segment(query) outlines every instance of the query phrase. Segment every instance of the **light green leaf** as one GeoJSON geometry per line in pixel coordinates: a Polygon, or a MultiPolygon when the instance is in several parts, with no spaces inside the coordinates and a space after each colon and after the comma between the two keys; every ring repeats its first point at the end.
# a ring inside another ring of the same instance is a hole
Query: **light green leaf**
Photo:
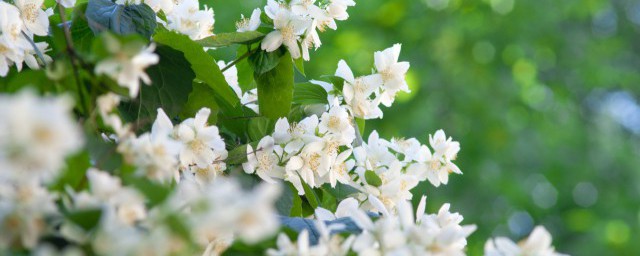
{"type": "Polygon", "coordinates": [[[218,34],[196,41],[196,42],[205,47],[223,47],[228,46],[234,44],[250,44],[259,40],[264,37],[263,33],[256,31],[247,31],[245,32],[238,32],[222,33],[218,34]]]}
{"type": "Polygon", "coordinates": [[[212,112],[208,120],[209,124],[216,124],[217,120],[217,113],[219,108],[214,98],[215,93],[212,88],[207,85],[203,83],[193,82],[193,89],[189,95],[186,103],[180,114],[181,119],[186,119],[194,116],[201,108],[205,107],[209,108],[212,112]]]}
{"type": "Polygon", "coordinates": [[[258,141],[270,133],[273,129],[274,123],[271,119],[264,117],[255,117],[248,120],[248,131],[249,139],[253,141],[258,141]]]}

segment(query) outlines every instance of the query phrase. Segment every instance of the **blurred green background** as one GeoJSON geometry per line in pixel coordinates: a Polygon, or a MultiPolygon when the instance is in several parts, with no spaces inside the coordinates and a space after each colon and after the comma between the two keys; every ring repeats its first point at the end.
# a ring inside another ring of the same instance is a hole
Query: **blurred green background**
{"type": "MultiPolygon", "coordinates": [[[[441,128],[463,145],[457,163],[465,175],[451,177],[449,185],[436,188],[429,185],[419,187],[417,194],[427,194],[429,211],[434,213],[445,201],[465,216],[465,223],[476,223],[479,229],[469,238],[469,255],[481,254],[485,239],[492,236],[506,236],[517,240],[527,235],[536,224],[544,225],[552,233],[557,251],[577,255],[633,255],[640,251],[640,107],[640,2],[633,0],[604,1],[600,0],[542,0],[536,1],[490,0],[467,1],[457,0],[362,0],[349,10],[351,19],[338,23],[338,30],[321,33],[322,47],[311,55],[312,61],[305,64],[309,79],[334,73],[339,60],[344,58],[358,76],[371,73],[374,52],[402,42],[401,59],[412,63],[407,79],[413,93],[400,95],[393,107],[384,109],[384,119],[367,122],[367,132],[376,129],[384,137],[415,137],[426,143],[427,134],[441,128]]],[[[263,6],[266,1],[217,0],[202,3],[214,7],[217,22],[215,32],[234,31],[234,24],[221,21],[237,20],[241,14],[250,15],[251,9],[263,6]]]]}

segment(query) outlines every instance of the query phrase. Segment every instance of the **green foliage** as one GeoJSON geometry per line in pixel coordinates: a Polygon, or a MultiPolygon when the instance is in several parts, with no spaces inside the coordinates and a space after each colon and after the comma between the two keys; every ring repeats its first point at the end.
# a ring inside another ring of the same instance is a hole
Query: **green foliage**
{"type": "Polygon", "coordinates": [[[160,31],[155,34],[153,38],[157,42],[168,46],[184,53],[185,58],[190,62],[191,68],[195,74],[196,78],[206,83],[214,90],[216,97],[215,99],[220,107],[225,111],[239,105],[239,100],[233,91],[226,82],[222,73],[213,58],[205,52],[199,44],[191,40],[186,36],[174,32],[166,31],[160,31]]]}
{"type": "Polygon", "coordinates": [[[215,100],[215,91],[210,87],[204,83],[194,82],[192,85],[192,90],[189,94],[188,99],[180,115],[181,119],[186,119],[192,117],[203,107],[209,108],[212,112],[208,120],[210,124],[215,124],[217,121],[217,116],[216,114],[219,108],[215,100]]]}
{"type": "Polygon", "coordinates": [[[221,33],[196,41],[204,47],[223,47],[228,46],[234,44],[250,44],[255,42],[263,38],[264,34],[260,32],[256,31],[248,31],[244,32],[237,32],[221,33]]]}
{"type": "Polygon", "coordinates": [[[261,75],[276,68],[285,54],[286,50],[284,48],[280,48],[272,52],[268,52],[261,50],[259,50],[252,54],[248,58],[249,63],[253,70],[255,75],[261,75]]]}
{"type": "Polygon", "coordinates": [[[365,179],[368,184],[377,187],[381,185],[382,185],[382,181],[380,177],[373,171],[372,170],[369,170],[365,171],[365,179]]]}
{"type": "Polygon", "coordinates": [[[65,215],[66,218],[86,231],[89,231],[96,227],[99,222],[102,215],[102,209],[82,209],[84,210],[79,210],[68,212],[65,215]]]}
{"type": "Polygon", "coordinates": [[[257,84],[259,101],[258,101],[261,114],[266,117],[274,119],[285,117],[289,114],[293,97],[293,89],[294,85],[293,72],[293,62],[289,53],[287,51],[280,59],[277,65],[272,69],[264,73],[254,72],[254,78],[257,84]]]}
{"type": "Polygon", "coordinates": [[[119,5],[109,0],[92,0],[88,2],[85,15],[87,19],[91,21],[89,25],[92,31],[97,34],[108,29],[110,31],[120,34],[126,34],[137,33],[149,39],[157,26],[155,13],[147,4],[133,5],[119,5]]]}
{"type": "MultiPolygon", "coordinates": [[[[152,81],[151,86],[141,85],[139,98],[134,101],[121,103],[121,109],[124,117],[130,120],[155,120],[157,109],[162,108],[169,117],[177,117],[184,109],[192,92],[192,82],[195,77],[195,75],[189,67],[189,63],[181,52],[164,45],[158,45],[156,52],[160,58],[160,62],[156,65],[149,67],[146,71],[152,81]]],[[[198,92],[204,91],[199,88],[198,92]]],[[[201,107],[207,106],[203,104],[201,107]]]]}
{"type": "Polygon", "coordinates": [[[294,86],[293,98],[292,102],[295,104],[305,105],[318,104],[329,104],[327,100],[328,95],[325,89],[319,85],[308,82],[306,83],[299,83],[294,86]]]}

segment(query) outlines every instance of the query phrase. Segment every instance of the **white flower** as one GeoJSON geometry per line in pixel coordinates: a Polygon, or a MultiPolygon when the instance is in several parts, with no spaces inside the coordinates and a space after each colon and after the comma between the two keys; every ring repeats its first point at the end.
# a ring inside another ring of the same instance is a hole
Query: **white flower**
{"type": "Polygon", "coordinates": [[[242,166],[245,172],[250,174],[255,173],[264,180],[271,183],[275,183],[274,178],[282,179],[284,176],[284,167],[279,165],[280,157],[283,154],[281,146],[274,146],[274,141],[272,137],[266,136],[260,140],[259,144],[255,150],[249,145],[247,145],[247,162],[242,164],[242,166]]]}
{"type": "Polygon", "coordinates": [[[166,182],[176,175],[178,168],[178,155],[183,149],[183,145],[172,137],[173,129],[173,125],[163,110],[159,108],[157,112],[157,117],[152,127],[151,133],[145,133],[136,138],[132,137],[120,144],[119,150],[124,153],[125,159],[136,166],[141,173],[145,176],[162,182],[166,182]]]}
{"type": "Polygon", "coordinates": [[[258,97],[257,92],[257,88],[255,88],[248,91],[243,94],[240,100],[241,104],[251,109],[256,113],[259,113],[259,107],[257,103],[258,97]]]}
{"type": "Polygon", "coordinates": [[[129,89],[130,97],[137,97],[140,87],[140,79],[146,84],[150,84],[151,80],[147,74],[143,71],[149,66],[159,63],[159,56],[154,53],[155,45],[152,44],[136,53],[132,56],[125,55],[123,49],[125,46],[121,45],[117,40],[110,40],[108,50],[114,56],[101,61],[95,66],[95,74],[105,74],[114,80],[116,80],[119,85],[129,89]]]}
{"type": "Polygon", "coordinates": [[[45,218],[52,216],[57,213],[57,208],[54,201],[55,199],[54,195],[39,185],[37,181],[19,184],[11,183],[6,183],[0,180],[0,230],[0,247],[7,248],[15,242],[27,248],[33,248],[37,243],[40,237],[46,232],[45,218]]]}
{"type": "Polygon", "coordinates": [[[442,158],[451,161],[456,159],[457,154],[460,150],[460,145],[457,141],[453,141],[451,137],[447,139],[445,134],[443,130],[438,130],[433,136],[429,134],[429,141],[431,146],[434,150],[434,157],[441,159],[442,158]]]}
{"type": "Polygon", "coordinates": [[[5,2],[0,2],[0,76],[5,77],[9,71],[9,67],[15,64],[18,71],[22,70],[22,63],[24,59],[24,54],[25,50],[31,47],[28,41],[21,35],[24,25],[20,16],[20,11],[14,6],[5,2]]]}
{"type": "Polygon", "coordinates": [[[311,187],[318,187],[322,184],[317,181],[329,171],[329,167],[326,161],[323,161],[323,142],[312,142],[306,145],[305,145],[299,155],[292,156],[286,166],[286,171],[297,171],[303,181],[311,187]]]}
{"type": "Polygon", "coordinates": [[[174,7],[170,14],[167,15],[168,24],[168,28],[179,32],[188,36],[193,40],[198,40],[213,35],[213,29],[215,21],[213,10],[205,6],[204,10],[199,10],[199,2],[196,0],[182,0],[174,7]]]}
{"type": "Polygon", "coordinates": [[[323,113],[320,118],[320,122],[318,126],[318,131],[323,134],[329,133],[338,137],[341,144],[348,145],[352,143],[356,136],[355,133],[355,129],[351,123],[351,118],[346,110],[338,104],[334,104],[329,110],[328,112],[323,113]]]}
{"type": "Polygon", "coordinates": [[[405,80],[405,76],[410,66],[409,62],[398,62],[401,46],[400,44],[396,44],[389,48],[383,51],[374,53],[375,65],[377,72],[381,75],[383,83],[384,91],[381,96],[381,103],[388,107],[393,103],[395,96],[398,91],[410,92],[405,80]]]}
{"type": "Polygon", "coordinates": [[[329,4],[326,8],[327,11],[331,16],[332,17],[337,20],[344,20],[348,19],[349,16],[347,12],[346,13],[347,8],[351,6],[355,6],[355,2],[352,0],[329,0],[329,4]]]}
{"type": "Polygon", "coordinates": [[[524,255],[557,256],[561,256],[566,254],[557,253],[552,245],[552,239],[550,233],[542,226],[536,226],[529,236],[529,237],[517,244],[505,237],[498,237],[487,241],[484,248],[486,256],[511,256],[524,255]]]}
{"type": "Polygon", "coordinates": [[[16,7],[20,10],[20,15],[24,23],[26,30],[24,31],[29,34],[33,33],[33,34],[41,36],[45,36],[48,34],[49,26],[49,15],[45,11],[40,8],[44,5],[44,0],[16,0],[15,3],[16,7]]]}
{"type": "Polygon", "coordinates": [[[107,207],[106,212],[111,211],[119,222],[126,225],[132,225],[137,221],[144,219],[147,214],[144,202],[144,197],[135,190],[127,187],[123,187],[119,178],[114,177],[107,173],[96,169],[91,169],[87,171],[87,177],[89,181],[91,193],[103,202],[107,207]]]}
{"type": "Polygon", "coordinates": [[[174,6],[175,6],[174,1],[170,0],[144,0],[144,3],[151,7],[153,11],[157,13],[161,11],[166,15],[170,14],[173,10],[174,6]]]}
{"type": "Polygon", "coordinates": [[[290,154],[299,151],[307,142],[316,141],[319,139],[314,135],[319,122],[317,116],[313,115],[303,119],[299,123],[293,122],[290,125],[286,117],[278,119],[275,125],[273,136],[275,143],[280,144],[285,144],[284,151],[290,154]]]}
{"type": "Polygon", "coordinates": [[[261,23],[260,17],[262,12],[259,8],[257,8],[253,10],[252,14],[249,19],[245,18],[242,14],[240,21],[236,23],[237,32],[243,32],[254,31],[258,29],[261,23]]]}
{"type": "Polygon", "coordinates": [[[382,117],[382,112],[379,106],[380,99],[378,97],[372,98],[372,94],[378,90],[382,84],[382,78],[379,74],[375,74],[361,77],[355,78],[351,70],[343,59],[338,64],[338,66],[335,75],[344,79],[345,81],[343,88],[343,96],[353,115],[360,118],[369,119],[378,118],[382,117]]]}
{"type": "Polygon", "coordinates": [[[297,242],[292,242],[286,234],[282,233],[279,234],[277,240],[277,249],[268,249],[267,255],[272,256],[289,256],[298,255],[303,256],[318,255],[322,255],[327,254],[311,254],[310,250],[309,237],[308,230],[303,229],[298,236],[297,242]]]}
{"type": "Polygon", "coordinates": [[[211,164],[215,161],[220,161],[225,159],[227,154],[224,142],[219,134],[217,126],[208,126],[207,121],[211,111],[207,108],[203,108],[197,112],[196,117],[184,120],[177,128],[177,136],[178,140],[182,141],[185,145],[180,154],[180,161],[183,166],[196,165],[201,168],[211,164]]]}
{"type": "Polygon", "coordinates": [[[83,143],[83,136],[80,129],[76,123],[70,112],[73,105],[70,99],[66,97],[50,98],[43,98],[36,96],[32,90],[25,90],[15,95],[0,95],[0,169],[4,171],[0,175],[0,179],[7,178],[21,180],[49,180],[57,175],[64,163],[65,157],[79,149],[83,143]]]}
{"type": "Polygon", "coordinates": [[[300,16],[296,15],[285,9],[281,9],[276,13],[275,17],[270,17],[273,18],[275,30],[266,35],[261,44],[261,49],[270,52],[274,51],[284,44],[290,53],[293,59],[297,59],[301,57],[300,48],[298,45],[298,40],[299,38],[309,26],[309,21],[301,18],[300,16]]]}
{"type": "Polygon", "coordinates": [[[336,158],[333,164],[331,165],[328,176],[329,181],[332,187],[336,186],[337,182],[344,184],[351,184],[351,179],[349,175],[349,171],[353,168],[355,164],[355,160],[347,160],[353,150],[349,149],[340,153],[336,158]]]}

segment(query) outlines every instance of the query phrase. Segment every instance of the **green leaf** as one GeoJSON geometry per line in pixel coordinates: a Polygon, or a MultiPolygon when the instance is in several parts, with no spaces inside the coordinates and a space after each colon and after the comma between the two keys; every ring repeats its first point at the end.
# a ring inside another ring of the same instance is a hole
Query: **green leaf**
{"type": "Polygon", "coordinates": [[[312,208],[315,209],[319,206],[319,201],[317,196],[314,190],[307,184],[303,181],[301,182],[305,193],[305,195],[304,195],[307,200],[307,201],[312,208]]]}
{"type": "Polygon", "coordinates": [[[263,33],[256,31],[248,31],[244,32],[239,32],[221,33],[196,41],[204,47],[223,47],[228,46],[234,44],[250,44],[259,40],[264,37],[263,33]]]}
{"type": "Polygon", "coordinates": [[[304,76],[305,76],[304,63],[304,59],[302,58],[297,58],[299,59],[295,59],[294,62],[296,70],[298,70],[298,72],[304,76]]]}
{"type": "Polygon", "coordinates": [[[204,82],[214,90],[218,105],[222,111],[226,111],[239,105],[239,100],[235,93],[227,83],[214,58],[207,54],[199,44],[191,40],[186,36],[170,31],[162,31],[155,34],[154,39],[156,42],[164,44],[179,51],[183,52],[196,76],[196,78],[204,82]]]}
{"type": "Polygon", "coordinates": [[[142,120],[149,124],[154,121],[158,108],[162,108],[169,117],[177,117],[183,110],[192,90],[192,82],[195,77],[195,75],[189,67],[189,63],[181,52],[164,45],[158,45],[156,52],[160,57],[160,62],[156,65],[149,67],[146,71],[152,81],[152,86],[141,85],[139,97],[137,100],[129,102],[123,102],[120,109],[125,119],[130,121],[137,120],[142,120]]]}
{"type": "Polygon", "coordinates": [[[307,82],[308,83],[302,83],[296,84],[294,88],[293,99],[292,103],[301,105],[322,104],[328,104],[328,99],[327,101],[328,94],[322,86],[315,84],[307,82]]]}
{"type": "Polygon", "coordinates": [[[254,141],[258,141],[264,137],[272,132],[275,123],[271,119],[264,117],[257,117],[249,119],[248,124],[248,128],[247,132],[250,140],[254,141]]]}
{"type": "Polygon", "coordinates": [[[382,181],[380,177],[373,171],[372,170],[369,170],[365,171],[365,179],[368,184],[377,187],[381,185],[382,185],[382,181]]]}
{"type": "Polygon", "coordinates": [[[330,193],[335,197],[337,201],[340,201],[354,194],[359,192],[358,190],[351,186],[345,184],[339,183],[338,182],[334,188],[332,188],[329,183],[324,185],[323,184],[322,189],[330,193]]]}
{"type": "MultiPolygon", "coordinates": [[[[252,89],[256,88],[253,76],[253,70],[249,62],[248,58],[246,58],[235,64],[237,71],[238,83],[243,92],[246,92],[252,89]]],[[[238,58],[246,54],[250,46],[240,46],[237,51],[236,58],[238,58]]]]}
{"type": "Polygon", "coordinates": [[[341,91],[343,88],[345,80],[342,78],[337,76],[331,75],[326,75],[321,77],[332,84],[333,84],[334,88],[341,91]]]}
{"type": "Polygon", "coordinates": [[[248,59],[249,63],[254,71],[254,74],[260,75],[265,73],[275,68],[279,64],[286,52],[290,56],[282,47],[272,52],[267,52],[263,50],[259,50],[249,56],[248,59]]]}
{"type": "Polygon", "coordinates": [[[76,224],[82,228],[86,231],[89,231],[95,227],[96,227],[100,220],[102,213],[102,209],[84,209],[82,210],[78,210],[69,212],[65,214],[66,218],[72,222],[76,224]]]}
{"type": "Polygon", "coordinates": [[[335,197],[327,190],[323,188],[323,189],[320,190],[322,191],[321,198],[321,206],[324,208],[333,212],[336,210],[337,206],[337,201],[335,197]]]}
{"type": "Polygon", "coordinates": [[[76,6],[72,14],[72,20],[70,30],[74,47],[78,52],[83,53],[89,53],[91,49],[93,41],[95,37],[93,32],[89,25],[85,16],[86,11],[88,4],[84,3],[76,6]]]}
{"type": "Polygon", "coordinates": [[[92,0],[88,2],[85,14],[92,31],[96,34],[106,30],[110,30],[118,34],[128,34],[137,33],[149,39],[157,26],[155,13],[147,4],[133,5],[118,5],[109,0],[92,0]]]}
{"type": "Polygon", "coordinates": [[[66,186],[70,187],[76,191],[80,190],[84,180],[86,179],[86,172],[91,165],[90,160],[90,156],[88,151],[84,150],[66,159],[66,166],[62,172],[61,176],[57,180],[51,187],[50,185],[50,190],[63,191],[66,186]]]}
{"type": "MultiPolygon", "coordinates": [[[[241,164],[247,162],[247,146],[245,145],[241,145],[229,151],[227,159],[225,161],[226,164],[231,165],[236,165],[241,164]]],[[[258,141],[254,141],[256,142],[249,143],[254,149],[257,147],[258,141]]]]}
{"type": "Polygon", "coordinates": [[[258,99],[260,114],[269,118],[274,119],[287,116],[290,112],[293,96],[293,86],[294,82],[293,71],[293,63],[289,53],[287,52],[280,60],[278,65],[274,69],[262,74],[254,73],[254,77],[258,88],[258,99]]]}
{"type": "Polygon", "coordinates": [[[289,187],[292,192],[293,190],[292,196],[293,202],[292,200],[292,205],[291,210],[289,216],[294,217],[303,217],[302,208],[302,200],[300,196],[298,195],[297,190],[291,183],[289,183],[289,187]]]}
{"type": "Polygon", "coordinates": [[[193,88],[183,109],[179,116],[183,119],[186,119],[194,116],[201,108],[205,107],[209,108],[212,112],[208,120],[209,124],[216,124],[217,120],[217,114],[219,108],[215,100],[215,92],[207,85],[203,83],[193,82],[193,88]]]}

